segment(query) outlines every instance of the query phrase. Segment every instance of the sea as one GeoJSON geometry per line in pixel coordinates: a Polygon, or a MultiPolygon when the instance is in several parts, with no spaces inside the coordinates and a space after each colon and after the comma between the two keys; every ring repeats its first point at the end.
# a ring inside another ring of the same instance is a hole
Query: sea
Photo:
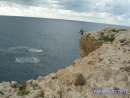
{"type": "Polygon", "coordinates": [[[80,34],[78,33],[80,29],[84,30],[86,32],[100,30],[106,28],[114,28],[125,29],[130,28],[130,27],[124,26],[97,23],[87,22],[78,21],[66,20],[55,19],[39,18],[27,17],[5,16],[0,16],[0,82],[7,81],[11,82],[12,81],[16,81],[19,83],[25,80],[33,79],[37,79],[39,75],[40,76],[45,76],[51,73],[57,72],[59,70],[65,68],[70,65],[71,65],[73,61],[79,58],[80,58],[79,47],[78,38],[79,40],[80,34]]]}

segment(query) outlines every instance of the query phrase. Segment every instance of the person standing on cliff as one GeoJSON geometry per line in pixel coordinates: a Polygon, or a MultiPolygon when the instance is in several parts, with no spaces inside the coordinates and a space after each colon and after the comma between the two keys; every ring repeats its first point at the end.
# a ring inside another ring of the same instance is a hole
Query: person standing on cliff
{"type": "Polygon", "coordinates": [[[83,34],[83,32],[86,32],[81,29],[80,32],[77,33],[81,33],[82,36],[83,34]]]}

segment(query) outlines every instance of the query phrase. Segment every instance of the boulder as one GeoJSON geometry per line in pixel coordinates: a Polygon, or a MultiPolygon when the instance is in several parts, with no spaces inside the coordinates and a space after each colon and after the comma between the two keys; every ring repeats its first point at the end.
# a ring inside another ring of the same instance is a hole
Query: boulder
{"type": "Polygon", "coordinates": [[[0,84],[0,91],[4,93],[5,94],[9,94],[11,92],[12,88],[10,82],[3,82],[1,83],[0,84]]]}
{"type": "Polygon", "coordinates": [[[18,84],[17,83],[16,81],[12,81],[11,84],[12,87],[15,88],[16,88],[18,84]]]}

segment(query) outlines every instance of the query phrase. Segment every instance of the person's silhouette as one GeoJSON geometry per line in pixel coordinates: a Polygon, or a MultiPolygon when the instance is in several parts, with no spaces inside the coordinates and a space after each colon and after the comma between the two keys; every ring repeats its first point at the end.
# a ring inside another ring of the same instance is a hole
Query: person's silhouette
{"type": "Polygon", "coordinates": [[[82,36],[83,34],[83,32],[86,32],[81,29],[80,32],[77,33],[81,33],[82,36]]]}

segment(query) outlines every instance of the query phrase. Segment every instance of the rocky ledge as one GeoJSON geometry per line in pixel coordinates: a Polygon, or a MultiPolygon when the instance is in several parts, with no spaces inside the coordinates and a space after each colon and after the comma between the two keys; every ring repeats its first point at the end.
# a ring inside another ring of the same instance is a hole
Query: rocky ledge
{"type": "Polygon", "coordinates": [[[44,77],[43,76],[39,76],[37,80],[33,80],[33,79],[25,81],[24,81],[20,84],[14,81],[10,82],[4,82],[0,83],[0,98],[130,98],[130,30],[120,29],[112,29],[108,28],[100,31],[88,32],[79,38],[79,42],[81,58],[80,58],[76,60],[69,66],[64,69],[60,70],[56,73],[52,73],[44,77]],[[118,91],[125,90],[128,92],[124,92],[109,94],[104,93],[100,94],[96,94],[93,90],[114,90],[118,91]]]}

